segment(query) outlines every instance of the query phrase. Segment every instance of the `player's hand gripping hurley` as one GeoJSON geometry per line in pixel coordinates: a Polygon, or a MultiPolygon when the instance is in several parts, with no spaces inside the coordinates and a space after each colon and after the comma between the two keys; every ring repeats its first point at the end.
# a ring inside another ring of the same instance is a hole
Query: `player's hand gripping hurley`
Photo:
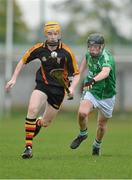
{"type": "Polygon", "coordinates": [[[63,72],[64,70],[60,68],[58,69],[54,69],[50,71],[50,75],[54,78],[63,86],[66,91],[68,96],[68,100],[72,100],[73,98],[73,96],[72,96],[68,87],[65,82],[64,78],[63,77],[63,72]]]}

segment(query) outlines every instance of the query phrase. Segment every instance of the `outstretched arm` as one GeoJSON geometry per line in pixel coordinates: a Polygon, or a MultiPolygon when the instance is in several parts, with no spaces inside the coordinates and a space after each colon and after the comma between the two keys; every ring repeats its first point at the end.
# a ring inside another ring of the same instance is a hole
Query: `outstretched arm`
{"type": "Polygon", "coordinates": [[[69,88],[70,91],[72,95],[73,95],[77,85],[78,85],[81,75],[83,74],[86,68],[86,60],[84,57],[83,59],[80,66],[79,70],[80,74],[75,75],[73,78],[73,80],[71,86],[69,88]]]}
{"type": "Polygon", "coordinates": [[[86,82],[83,88],[85,90],[90,90],[88,89],[92,88],[93,85],[98,81],[100,81],[108,77],[111,69],[110,67],[103,67],[101,72],[98,74],[92,79],[88,82],[86,82]]]}
{"type": "Polygon", "coordinates": [[[102,80],[108,77],[111,69],[110,67],[103,67],[101,72],[94,77],[95,82],[98,81],[102,80]]]}
{"type": "Polygon", "coordinates": [[[71,86],[69,88],[71,94],[73,95],[76,88],[79,82],[80,78],[80,74],[78,74],[74,76],[73,79],[71,86]]]}
{"type": "Polygon", "coordinates": [[[86,69],[87,65],[86,64],[86,60],[85,56],[82,60],[79,70],[80,71],[80,75],[82,75],[86,69]]]}
{"type": "Polygon", "coordinates": [[[10,81],[8,82],[7,83],[5,87],[5,90],[8,91],[15,85],[16,81],[16,80],[24,65],[23,61],[21,60],[17,65],[14,72],[10,81]]]}

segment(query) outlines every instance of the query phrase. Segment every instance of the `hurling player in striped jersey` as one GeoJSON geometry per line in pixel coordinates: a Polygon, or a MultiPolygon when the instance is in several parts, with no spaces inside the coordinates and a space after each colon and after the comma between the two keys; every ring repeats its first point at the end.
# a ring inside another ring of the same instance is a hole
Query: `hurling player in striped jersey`
{"type": "Polygon", "coordinates": [[[73,81],[70,85],[69,89],[71,96],[73,96],[77,85],[80,78],[77,62],[75,56],[70,48],[65,44],[61,40],[61,25],[57,22],[47,22],[44,26],[44,34],[47,38],[45,42],[39,43],[28,49],[19,62],[16,67],[12,77],[10,81],[6,85],[6,90],[8,91],[15,85],[17,77],[24,66],[33,61],[37,58],[39,60],[41,65],[36,74],[36,85],[31,95],[28,108],[27,115],[25,123],[25,148],[22,154],[23,159],[31,158],[33,156],[32,151],[33,143],[33,139],[39,132],[42,126],[47,128],[57,114],[63,101],[65,94],[65,90],[63,86],[56,79],[52,77],[50,72],[55,69],[63,69],[63,76],[66,84],[69,85],[68,77],[73,77],[73,81]],[[37,118],[41,108],[45,103],[46,107],[43,115],[41,118],[37,118]]]}

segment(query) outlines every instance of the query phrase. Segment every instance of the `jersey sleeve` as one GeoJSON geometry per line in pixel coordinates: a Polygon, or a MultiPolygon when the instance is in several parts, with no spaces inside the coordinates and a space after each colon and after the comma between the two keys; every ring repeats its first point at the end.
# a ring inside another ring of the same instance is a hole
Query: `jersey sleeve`
{"type": "Polygon", "coordinates": [[[30,62],[39,57],[38,54],[38,50],[43,44],[44,43],[39,43],[35,45],[26,51],[27,52],[23,55],[22,60],[24,64],[26,64],[30,62]]]}
{"type": "Polygon", "coordinates": [[[67,68],[68,76],[74,76],[78,74],[79,74],[79,70],[77,61],[74,54],[71,50],[67,45],[63,44],[63,48],[65,49],[66,53],[66,62],[67,68]]]}
{"type": "Polygon", "coordinates": [[[104,59],[104,63],[103,61],[102,67],[110,67],[111,69],[111,59],[110,55],[106,52],[103,53],[104,59]]]}

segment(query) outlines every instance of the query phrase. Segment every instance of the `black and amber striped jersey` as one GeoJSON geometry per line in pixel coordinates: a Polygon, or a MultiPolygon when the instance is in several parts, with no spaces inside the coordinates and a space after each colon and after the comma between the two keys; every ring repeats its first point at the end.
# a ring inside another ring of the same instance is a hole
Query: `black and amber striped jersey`
{"type": "Polygon", "coordinates": [[[51,70],[60,68],[63,69],[64,69],[64,79],[67,80],[68,78],[68,76],[75,76],[73,75],[79,74],[78,65],[75,57],[73,53],[69,47],[65,44],[61,42],[60,41],[56,50],[55,50],[57,53],[57,57],[52,59],[51,54],[52,51],[49,50],[46,42],[43,43],[39,43],[35,45],[28,50],[27,51],[22,58],[23,63],[26,64],[36,59],[36,58],[40,60],[41,64],[41,65],[36,74],[36,81],[38,82],[42,82],[47,85],[56,86],[61,86],[50,74],[51,70]]]}

